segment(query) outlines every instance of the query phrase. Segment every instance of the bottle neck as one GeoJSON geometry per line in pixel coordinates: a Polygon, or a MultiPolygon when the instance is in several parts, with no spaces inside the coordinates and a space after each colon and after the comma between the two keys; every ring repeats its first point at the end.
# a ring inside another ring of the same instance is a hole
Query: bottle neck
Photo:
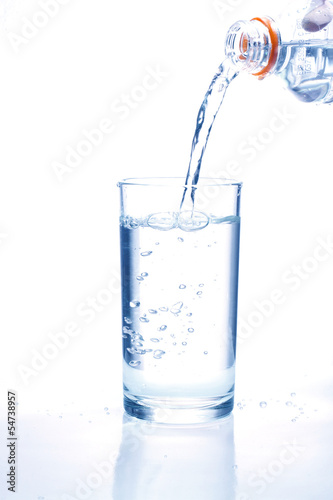
{"type": "Polygon", "coordinates": [[[225,51],[227,56],[237,68],[248,72],[256,76],[261,79],[274,72],[279,53],[280,43],[280,34],[273,20],[267,17],[255,18],[250,21],[239,21],[232,25],[227,34],[225,51]]]}

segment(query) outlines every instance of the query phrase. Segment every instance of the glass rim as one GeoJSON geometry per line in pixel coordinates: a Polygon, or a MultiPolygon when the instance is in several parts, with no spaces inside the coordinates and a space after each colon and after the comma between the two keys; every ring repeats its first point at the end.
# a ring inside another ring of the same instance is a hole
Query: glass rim
{"type": "MultiPolygon", "coordinates": [[[[143,186],[147,187],[151,186],[158,187],[177,187],[182,188],[191,187],[185,184],[184,177],[134,177],[132,178],[126,178],[118,182],[117,185],[118,187],[127,186],[143,186]]],[[[200,177],[198,184],[192,187],[198,188],[208,186],[235,186],[242,187],[243,183],[234,179],[221,177],[220,178],[208,177],[200,177]]]]}

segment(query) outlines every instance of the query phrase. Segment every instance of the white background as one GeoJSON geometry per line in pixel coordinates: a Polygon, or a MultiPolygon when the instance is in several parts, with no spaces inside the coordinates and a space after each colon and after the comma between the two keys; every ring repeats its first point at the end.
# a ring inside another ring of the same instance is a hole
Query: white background
{"type": "MultiPolygon", "coordinates": [[[[286,2],[226,0],[224,13],[210,0],[155,1],[73,0],[57,2],[57,13],[41,15],[43,1],[1,0],[0,51],[1,66],[0,119],[1,134],[0,231],[0,277],[1,384],[0,403],[4,419],[7,389],[17,391],[20,417],[33,419],[39,415],[61,415],[72,409],[97,413],[107,407],[121,414],[121,356],[117,180],[127,177],[156,175],[185,176],[197,111],[216,68],[224,58],[224,36],[232,22],[262,14],[277,15],[286,2]],[[76,149],[87,133],[111,121],[114,128],[62,175],[54,162],[65,164],[69,148],[76,149]],[[78,314],[90,299],[110,287],[112,299],[88,317],[78,314]],[[69,337],[66,347],[45,351],[51,335],[63,332],[73,322],[77,335],[69,337]],[[53,353],[53,357],[38,365],[35,354],[53,353]],[[130,104],[118,105],[130,95],[130,104]],[[151,90],[141,86],[149,81],[151,90]]],[[[301,104],[285,90],[278,76],[261,81],[243,74],[232,83],[212,133],[202,172],[210,176],[226,170],[233,160],[240,166],[235,177],[243,182],[239,316],[244,325],[261,302],[269,300],[273,290],[279,289],[284,299],[255,327],[243,331],[243,341],[238,344],[237,397],[259,401],[277,397],[287,398],[292,391],[302,391],[313,407],[320,403],[324,415],[328,407],[324,389],[332,378],[332,304],[333,252],[315,266],[312,258],[319,241],[333,239],[332,214],[332,107],[301,104]],[[250,137],[270,137],[251,157],[243,151],[250,137]],[[304,275],[295,286],[286,280],[294,265],[301,266],[304,275]],[[285,116],[280,131],[266,135],[273,116],[285,116]]],[[[15,499],[37,498],[38,477],[24,483],[30,472],[21,465],[21,489],[15,499]]],[[[62,498],[51,491],[47,499],[62,498]]],[[[7,453],[2,445],[1,457],[7,453]]]]}

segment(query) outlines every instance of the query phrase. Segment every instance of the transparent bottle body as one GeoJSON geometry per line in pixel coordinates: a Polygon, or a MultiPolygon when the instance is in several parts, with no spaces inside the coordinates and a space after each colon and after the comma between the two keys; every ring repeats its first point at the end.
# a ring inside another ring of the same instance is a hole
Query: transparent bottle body
{"type": "Polygon", "coordinates": [[[277,21],[281,39],[277,64],[274,72],[280,75],[288,88],[296,97],[304,102],[321,102],[328,103],[333,102],[333,7],[331,1],[319,1],[294,2],[293,10],[283,14],[277,21]]]}
{"type": "Polygon", "coordinates": [[[264,76],[271,74],[279,75],[283,80],[286,87],[299,99],[304,102],[329,103],[333,101],[333,0],[298,0],[291,3],[289,9],[274,20],[267,18],[262,18],[270,21],[272,29],[268,29],[263,22],[258,21],[258,18],[250,21],[241,21],[232,26],[228,33],[226,43],[226,53],[238,68],[258,76],[265,66],[267,70],[264,76]],[[274,64],[269,64],[269,55],[275,50],[277,54],[274,64]],[[272,30],[276,35],[276,41],[272,40],[272,30]]]}

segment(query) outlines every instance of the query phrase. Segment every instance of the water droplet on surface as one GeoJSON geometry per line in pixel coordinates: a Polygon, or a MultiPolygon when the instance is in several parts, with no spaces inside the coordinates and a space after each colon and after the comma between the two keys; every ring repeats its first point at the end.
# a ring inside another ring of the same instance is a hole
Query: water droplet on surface
{"type": "Polygon", "coordinates": [[[153,354],[153,357],[156,359],[161,359],[161,358],[165,353],[165,351],[161,350],[155,350],[153,354]]]}
{"type": "Polygon", "coordinates": [[[179,289],[185,289],[186,287],[186,285],[182,284],[179,286],[179,289]]]}
{"type": "Polygon", "coordinates": [[[259,403],[261,404],[259,404],[261,408],[266,408],[267,406],[267,402],[263,401],[261,402],[259,403]]]}
{"type": "Polygon", "coordinates": [[[143,316],[138,318],[140,319],[139,320],[144,323],[148,323],[149,321],[149,319],[143,316]]]}
{"type": "Polygon", "coordinates": [[[151,314],[157,314],[157,310],[151,309],[150,309],[147,311],[151,314]]]}
{"type": "Polygon", "coordinates": [[[177,214],[173,212],[164,212],[162,213],[155,213],[148,217],[147,223],[151,228],[156,229],[163,231],[167,231],[177,227],[177,214]]]}
{"type": "Polygon", "coordinates": [[[153,252],[151,251],[144,251],[146,252],[141,252],[141,253],[140,255],[144,257],[151,255],[153,252]]]}
{"type": "Polygon", "coordinates": [[[290,401],[288,401],[284,404],[287,404],[285,405],[289,407],[292,406],[292,402],[290,401]]]}
{"type": "Polygon", "coordinates": [[[129,304],[131,308],[135,308],[140,306],[140,302],[138,301],[131,301],[129,304]]]}
{"type": "Polygon", "coordinates": [[[133,360],[129,362],[129,365],[132,367],[136,367],[140,365],[141,363],[141,362],[137,360],[133,360]]]}
{"type": "Polygon", "coordinates": [[[194,331],[194,329],[192,328],[188,328],[188,332],[191,333],[195,332],[194,331]]]}
{"type": "Polygon", "coordinates": [[[178,221],[178,227],[184,231],[190,232],[204,229],[209,223],[209,219],[207,215],[201,212],[195,211],[184,211],[179,214],[178,221]]]}

